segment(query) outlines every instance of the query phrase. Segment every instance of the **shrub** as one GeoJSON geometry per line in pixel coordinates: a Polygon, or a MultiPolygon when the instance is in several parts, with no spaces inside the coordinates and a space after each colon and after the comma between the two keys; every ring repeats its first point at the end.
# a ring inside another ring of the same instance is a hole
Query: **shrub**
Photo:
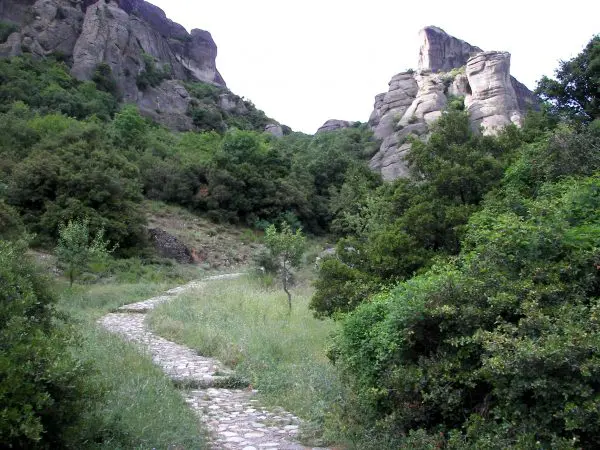
{"type": "Polygon", "coordinates": [[[597,245],[600,239],[600,222],[598,218],[600,179],[594,177],[544,185],[536,198],[511,198],[509,209],[494,202],[471,219],[463,251],[458,259],[442,264],[359,307],[345,322],[330,355],[356,392],[351,414],[362,418],[367,427],[400,438],[411,430],[425,430],[424,440],[442,431],[449,448],[554,448],[593,447],[600,437],[600,401],[597,391],[600,369],[596,354],[600,338],[600,323],[596,317],[600,306],[600,252],[597,245]]]}
{"type": "Polygon", "coordinates": [[[6,41],[11,34],[19,30],[18,26],[12,23],[1,21],[0,22],[0,44],[6,42],[6,41]]]}
{"type": "Polygon", "coordinates": [[[0,447],[17,448],[65,448],[71,431],[75,429],[82,410],[89,407],[89,394],[83,380],[87,370],[72,357],[68,346],[74,337],[71,331],[56,313],[53,305],[55,300],[46,283],[35,271],[24,254],[26,248],[23,243],[13,244],[0,240],[0,435],[0,447]]]}
{"type": "Polygon", "coordinates": [[[8,240],[20,236],[24,231],[24,226],[16,210],[8,205],[7,206],[1,198],[0,200],[0,239],[8,240]]]}
{"type": "Polygon", "coordinates": [[[150,87],[155,87],[161,84],[163,80],[171,78],[172,74],[171,73],[172,69],[169,65],[165,65],[161,68],[157,68],[155,59],[150,55],[146,53],[142,53],[142,58],[144,66],[143,70],[139,73],[136,79],[136,83],[139,89],[143,91],[150,87]]]}

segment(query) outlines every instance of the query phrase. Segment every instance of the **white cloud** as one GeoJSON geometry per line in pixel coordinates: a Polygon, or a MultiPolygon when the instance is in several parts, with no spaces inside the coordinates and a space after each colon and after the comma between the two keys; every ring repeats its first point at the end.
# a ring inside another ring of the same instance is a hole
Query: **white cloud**
{"type": "Polygon", "coordinates": [[[166,11],[168,17],[189,29],[200,28],[210,31],[219,49],[217,65],[232,92],[250,99],[270,116],[298,130],[312,133],[326,120],[331,118],[366,121],[372,109],[374,95],[387,90],[387,82],[397,72],[416,66],[419,46],[418,31],[425,25],[436,25],[453,35],[486,50],[505,50],[512,53],[512,74],[531,88],[542,75],[552,75],[559,60],[574,57],[600,28],[597,19],[600,14],[600,2],[588,0],[571,0],[568,4],[543,1],[507,0],[500,2],[429,0],[412,2],[376,0],[363,1],[321,0],[288,1],[262,0],[220,0],[195,2],[180,0],[149,0],[166,11]]]}

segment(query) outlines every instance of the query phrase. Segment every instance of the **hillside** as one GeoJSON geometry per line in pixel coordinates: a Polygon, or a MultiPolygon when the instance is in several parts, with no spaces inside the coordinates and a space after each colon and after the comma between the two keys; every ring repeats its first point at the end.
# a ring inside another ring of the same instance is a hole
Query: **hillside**
{"type": "MultiPolygon", "coordinates": [[[[217,47],[209,32],[195,28],[190,34],[180,25],[171,21],[161,9],[143,0],[93,1],[74,2],[67,0],[4,0],[0,6],[0,18],[6,31],[0,42],[0,58],[29,54],[37,58],[53,57],[66,62],[72,76],[81,81],[97,80],[100,76],[110,81],[112,92],[123,102],[136,104],[144,115],[173,129],[185,131],[204,124],[199,115],[207,116],[211,127],[224,127],[229,117],[241,117],[235,122],[238,127],[246,116],[253,116],[251,128],[263,131],[270,125],[278,127],[277,122],[256,111],[253,105],[230,92],[216,66],[217,47]],[[208,88],[215,98],[207,104],[205,94],[208,88]],[[203,94],[198,98],[199,89],[203,94]]],[[[282,134],[280,126],[274,132],[282,134]]]]}
{"type": "Polygon", "coordinates": [[[576,57],[560,63],[554,78],[542,76],[534,95],[510,75],[510,54],[499,51],[485,51],[431,26],[423,29],[419,68],[393,76],[388,92],[378,95],[369,123],[329,120],[314,136],[298,133],[268,118],[250,102],[229,92],[216,66],[216,46],[207,31],[188,32],[145,1],[0,0],[0,256],[0,448],[61,448],[92,449],[303,448],[496,450],[597,448],[600,430],[600,36],[593,37],[576,57]]]}

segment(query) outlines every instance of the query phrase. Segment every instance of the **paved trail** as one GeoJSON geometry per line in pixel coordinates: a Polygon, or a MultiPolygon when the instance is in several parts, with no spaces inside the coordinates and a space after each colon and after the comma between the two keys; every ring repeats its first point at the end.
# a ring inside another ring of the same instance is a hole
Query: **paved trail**
{"type": "Polygon", "coordinates": [[[135,343],[150,354],[155,364],[162,368],[167,375],[182,388],[181,392],[186,402],[197,414],[211,432],[213,449],[265,450],[269,449],[296,450],[307,449],[295,441],[300,422],[297,417],[280,409],[276,410],[269,410],[262,408],[254,397],[257,392],[250,389],[235,389],[225,388],[235,381],[230,370],[217,360],[199,355],[193,350],[160,337],[150,331],[145,324],[145,314],[160,304],[171,300],[185,292],[201,289],[207,281],[237,278],[242,274],[232,274],[211,277],[201,281],[195,281],[168,291],[163,295],[140,302],[124,306],[100,319],[99,323],[111,332],[119,334],[125,339],[135,343]]]}

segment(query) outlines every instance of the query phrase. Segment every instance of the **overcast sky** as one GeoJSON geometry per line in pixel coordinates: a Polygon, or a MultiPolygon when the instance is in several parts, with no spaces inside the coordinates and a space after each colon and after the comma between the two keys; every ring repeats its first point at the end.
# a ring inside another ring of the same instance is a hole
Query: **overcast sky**
{"type": "Polygon", "coordinates": [[[545,1],[541,0],[507,0],[492,2],[481,0],[422,0],[418,1],[354,0],[308,0],[298,1],[254,0],[223,0],[201,1],[179,0],[148,0],[165,10],[169,18],[189,29],[198,28],[210,31],[218,47],[217,66],[232,92],[251,100],[268,115],[296,130],[312,133],[329,118],[364,121],[368,120],[376,93],[387,91],[387,83],[394,74],[417,66],[419,45],[418,31],[426,25],[438,25],[448,33],[486,50],[505,50],[512,54],[512,74],[531,89],[543,74],[552,75],[559,59],[568,59],[578,54],[594,34],[600,33],[600,0],[545,1]]]}

